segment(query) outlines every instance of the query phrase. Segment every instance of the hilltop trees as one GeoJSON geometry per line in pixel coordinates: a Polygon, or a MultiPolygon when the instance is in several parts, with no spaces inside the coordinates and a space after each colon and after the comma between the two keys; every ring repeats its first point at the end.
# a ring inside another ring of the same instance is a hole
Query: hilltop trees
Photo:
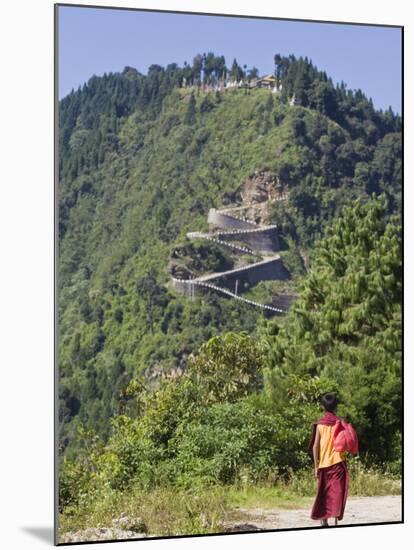
{"type": "MultiPolygon", "coordinates": [[[[189,86],[212,85],[229,80],[237,81],[256,78],[259,71],[254,67],[247,73],[235,58],[229,70],[226,66],[225,58],[210,52],[194,56],[192,65],[185,62],[183,68],[173,63],[164,68],[158,65],[151,65],[146,76],[127,66],[122,73],[106,74],[101,78],[94,76],[83,87],[73,91],[60,102],[60,171],[65,178],[72,180],[88,170],[96,169],[110,152],[119,150],[119,123],[138,108],[155,119],[161,111],[163,102],[175,87],[185,84],[189,86]]],[[[275,75],[282,88],[281,100],[286,103],[294,96],[297,105],[314,109],[330,118],[349,131],[353,139],[361,138],[369,145],[374,145],[388,133],[400,132],[402,120],[389,109],[384,112],[375,110],[372,104],[360,90],[354,93],[346,88],[343,82],[335,86],[325,73],[318,70],[307,58],[283,57],[277,53],[274,57],[275,63],[275,75]]],[[[66,211],[70,204],[63,206],[61,226],[64,232],[66,211]]]]}
{"type": "Polygon", "coordinates": [[[215,84],[224,79],[225,75],[227,71],[225,62],[225,58],[222,56],[215,56],[213,52],[209,52],[203,56],[204,78],[204,84],[215,84]]]}
{"type": "Polygon", "coordinates": [[[258,78],[259,76],[259,70],[256,68],[258,67],[253,66],[252,68],[247,71],[247,80],[249,84],[254,80],[258,78]]]}
{"type": "Polygon", "coordinates": [[[244,77],[244,73],[243,69],[238,63],[236,59],[234,57],[232,65],[230,69],[229,74],[232,80],[236,81],[240,81],[244,77]]]}
{"type": "Polygon", "coordinates": [[[343,126],[352,133],[353,137],[361,136],[368,141],[382,137],[388,132],[399,131],[401,124],[401,119],[390,110],[384,111],[376,111],[373,106],[372,101],[367,99],[360,89],[355,92],[348,90],[343,82],[335,86],[325,72],[317,69],[308,58],[297,58],[292,55],[285,57],[278,54],[274,55],[275,68],[275,77],[282,86],[282,97],[285,102],[294,96],[297,104],[317,110],[343,126]],[[371,136],[372,124],[376,129],[376,137],[371,136]],[[365,121],[363,125],[359,122],[363,119],[365,121]]]}
{"type": "Polygon", "coordinates": [[[210,86],[222,83],[227,79],[228,71],[224,56],[217,56],[212,52],[210,51],[203,54],[198,53],[193,59],[192,66],[185,61],[183,70],[180,69],[180,85],[201,87],[201,85],[210,86]]]}
{"type": "Polygon", "coordinates": [[[282,80],[286,78],[289,65],[294,60],[294,56],[283,57],[279,54],[274,54],[275,72],[275,76],[279,85],[282,80]]]}
{"type": "Polygon", "coordinates": [[[193,61],[193,65],[192,70],[193,68],[194,81],[198,87],[201,83],[201,76],[203,65],[203,58],[201,54],[197,54],[194,58],[193,61]]]}

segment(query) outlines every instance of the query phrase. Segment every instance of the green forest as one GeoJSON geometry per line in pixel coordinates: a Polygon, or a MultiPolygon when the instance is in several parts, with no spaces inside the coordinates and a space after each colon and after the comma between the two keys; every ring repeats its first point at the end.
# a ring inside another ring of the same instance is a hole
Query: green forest
{"type": "Polygon", "coordinates": [[[312,465],[307,448],[311,424],[319,414],[318,398],[325,391],[339,392],[341,413],[356,426],[360,440],[360,458],[365,465],[397,476],[401,475],[402,263],[401,207],[402,175],[401,117],[390,110],[377,110],[361,90],[349,91],[344,83],[336,84],[306,58],[273,56],[278,93],[250,86],[259,73],[236,62],[227,68],[224,58],[211,53],[196,56],[191,64],[152,65],[145,76],[133,68],[93,78],[59,102],[59,252],[58,256],[59,396],[59,508],[64,518],[101,500],[109,493],[118,497],[134,487],[145,492],[172,486],[183,491],[247,483],[255,485],[270,479],[288,480],[312,465]],[[186,232],[207,229],[207,212],[234,201],[243,183],[259,171],[269,173],[288,198],[271,206],[266,222],[278,225],[282,258],[289,275],[288,281],[260,283],[246,294],[267,303],[275,292],[287,290],[298,297],[285,315],[272,316],[212,292],[190,299],[172,290],[169,265],[174,251],[184,250],[210,271],[232,268],[231,256],[219,247],[187,242],[186,232]],[[244,82],[239,88],[219,89],[226,78],[244,82]]]}

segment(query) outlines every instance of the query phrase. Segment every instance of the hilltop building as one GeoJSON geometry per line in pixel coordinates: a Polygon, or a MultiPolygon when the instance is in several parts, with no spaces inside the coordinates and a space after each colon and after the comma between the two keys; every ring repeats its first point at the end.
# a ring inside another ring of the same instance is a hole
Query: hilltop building
{"type": "Polygon", "coordinates": [[[256,85],[256,87],[261,88],[273,89],[277,84],[276,78],[272,75],[268,75],[263,77],[257,80],[256,85]]]}

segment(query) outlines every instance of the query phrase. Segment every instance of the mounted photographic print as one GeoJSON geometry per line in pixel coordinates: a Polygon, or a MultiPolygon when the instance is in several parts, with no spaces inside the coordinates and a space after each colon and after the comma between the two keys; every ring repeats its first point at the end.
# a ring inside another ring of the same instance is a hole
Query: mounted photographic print
{"type": "Polygon", "coordinates": [[[56,397],[55,414],[56,544],[322,528],[402,522],[402,35],[403,27],[67,5],[55,6],[56,118],[56,397]]]}

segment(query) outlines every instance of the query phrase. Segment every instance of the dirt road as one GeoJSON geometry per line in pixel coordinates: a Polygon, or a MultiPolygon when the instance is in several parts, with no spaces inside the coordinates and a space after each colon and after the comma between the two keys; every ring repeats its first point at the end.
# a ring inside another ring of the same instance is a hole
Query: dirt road
{"type": "MultiPolygon", "coordinates": [[[[296,528],[318,526],[318,522],[311,520],[309,516],[310,508],[278,511],[279,510],[263,509],[250,509],[238,508],[236,511],[238,520],[234,522],[228,522],[225,526],[226,530],[231,532],[240,531],[249,531],[267,529],[275,529],[296,528]]],[[[356,497],[348,499],[343,520],[338,525],[344,525],[401,521],[401,496],[377,496],[373,497],[356,497]]]]}

